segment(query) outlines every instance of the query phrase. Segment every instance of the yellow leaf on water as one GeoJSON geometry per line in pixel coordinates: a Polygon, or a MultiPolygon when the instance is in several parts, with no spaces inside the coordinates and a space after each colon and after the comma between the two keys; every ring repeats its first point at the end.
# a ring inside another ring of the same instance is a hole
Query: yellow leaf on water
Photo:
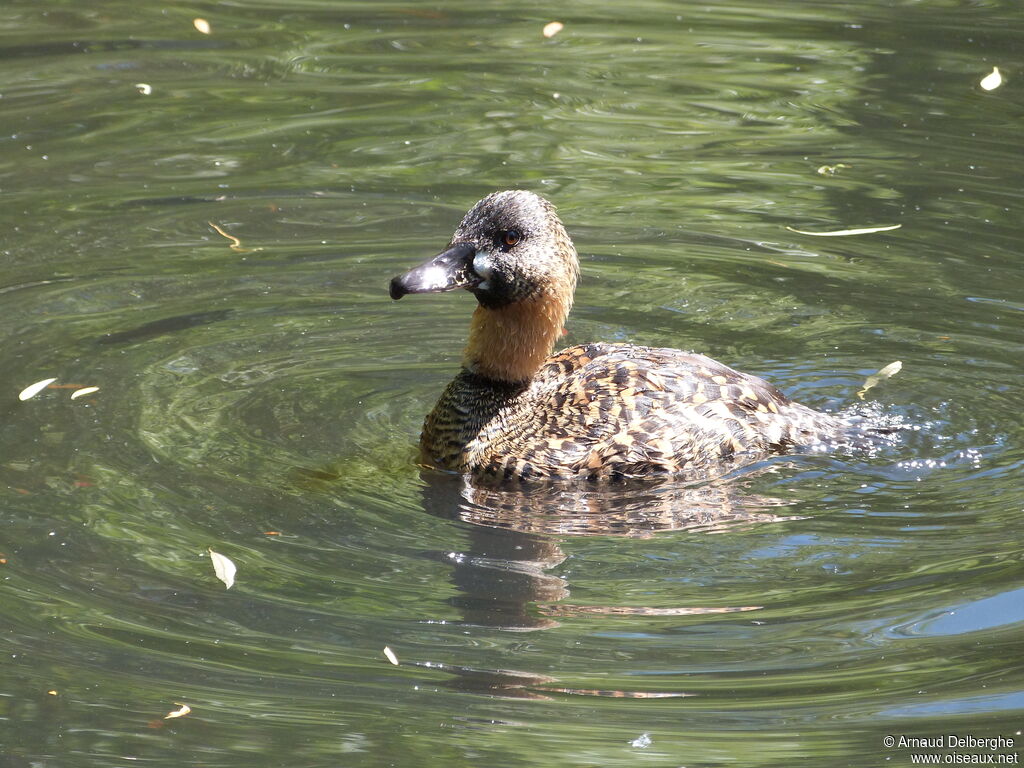
{"type": "Polygon", "coordinates": [[[835,165],[825,165],[818,167],[816,172],[820,175],[834,175],[841,169],[851,168],[850,164],[838,163],[835,165]]]}
{"type": "Polygon", "coordinates": [[[902,369],[902,361],[894,361],[873,374],[868,376],[862,389],[857,392],[858,397],[863,400],[866,392],[881,382],[891,377],[897,373],[902,369]]]}
{"type": "Polygon", "coordinates": [[[812,236],[830,237],[845,236],[851,236],[881,232],[894,230],[900,228],[901,224],[850,229],[822,232],[814,232],[801,230],[787,226],[785,228],[790,231],[800,234],[812,236]]]}
{"type": "Polygon", "coordinates": [[[100,388],[96,386],[88,386],[75,390],[70,396],[72,400],[74,400],[80,397],[99,391],[100,388]]]}
{"type": "Polygon", "coordinates": [[[547,24],[543,27],[542,33],[545,38],[552,38],[565,28],[563,22],[554,21],[547,24]]]}
{"type": "Polygon", "coordinates": [[[32,398],[56,380],[56,377],[55,377],[42,380],[35,383],[22,390],[19,395],[19,400],[24,401],[32,398]]]}
{"type": "Polygon", "coordinates": [[[208,551],[212,561],[216,576],[230,589],[233,585],[237,569],[233,561],[221,554],[209,549],[208,551]]]}
{"type": "Polygon", "coordinates": [[[396,655],[389,647],[385,646],[383,650],[383,654],[391,664],[395,665],[399,665],[399,661],[396,655]]]}
{"type": "Polygon", "coordinates": [[[233,250],[244,251],[241,247],[241,241],[237,238],[227,233],[220,227],[212,222],[208,222],[208,225],[212,228],[219,234],[225,238],[232,241],[232,243],[229,247],[233,250]]]}
{"type": "Polygon", "coordinates": [[[1002,83],[1002,77],[998,67],[993,67],[992,72],[985,76],[980,82],[980,87],[988,92],[999,87],[1002,83]]]}
{"type": "Polygon", "coordinates": [[[203,34],[211,34],[211,29],[210,25],[208,21],[202,18],[196,18],[193,20],[193,24],[196,30],[203,34]]]}
{"type": "Polygon", "coordinates": [[[174,703],[179,706],[179,709],[171,712],[166,715],[163,719],[171,719],[185,716],[191,712],[190,707],[186,704],[175,702],[174,703]]]}

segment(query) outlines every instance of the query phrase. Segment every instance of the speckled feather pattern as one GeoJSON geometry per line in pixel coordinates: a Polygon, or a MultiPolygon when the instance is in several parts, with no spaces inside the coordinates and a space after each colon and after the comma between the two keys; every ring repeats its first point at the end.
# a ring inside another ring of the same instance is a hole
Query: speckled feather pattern
{"type": "Polygon", "coordinates": [[[742,455],[752,460],[796,446],[825,442],[843,428],[835,418],[792,402],[766,381],[731,369],[705,356],[669,349],[605,343],[572,347],[550,357],[531,382],[520,384],[498,383],[463,370],[448,387],[425,422],[421,443],[425,458],[439,466],[467,473],[504,478],[527,478],[575,475],[596,479],[704,470],[742,455]]]}

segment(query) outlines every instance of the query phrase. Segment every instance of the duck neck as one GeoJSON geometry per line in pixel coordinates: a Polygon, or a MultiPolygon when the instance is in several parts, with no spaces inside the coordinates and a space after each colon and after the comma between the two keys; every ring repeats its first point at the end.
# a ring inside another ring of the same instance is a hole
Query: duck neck
{"type": "Polygon", "coordinates": [[[477,306],[472,318],[468,343],[464,353],[463,366],[473,373],[492,379],[505,382],[526,382],[534,377],[550,354],[556,341],[563,334],[563,326],[571,306],[571,298],[549,295],[537,296],[494,309],[477,306]]]}

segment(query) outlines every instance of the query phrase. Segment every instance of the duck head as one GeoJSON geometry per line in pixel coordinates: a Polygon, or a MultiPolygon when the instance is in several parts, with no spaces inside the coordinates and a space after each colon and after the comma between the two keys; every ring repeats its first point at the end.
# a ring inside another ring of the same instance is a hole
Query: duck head
{"type": "Polygon", "coordinates": [[[580,268],[574,246],[550,202],[529,191],[513,190],[493,193],[476,203],[463,218],[446,249],[429,261],[390,281],[390,296],[396,300],[408,294],[445,292],[462,287],[474,294],[478,302],[463,365],[477,374],[506,381],[522,381],[532,377],[550,352],[571,307],[580,268]]]}
{"type": "Polygon", "coordinates": [[[464,217],[446,249],[428,261],[391,281],[390,296],[397,300],[408,294],[441,292],[464,288],[474,294],[481,306],[494,309],[549,293],[573,293],[578,276],[578,263],[574,247],[553,207],[547,200],[529,191],[513,190],[491,194],[476,203],[464,217]]]}

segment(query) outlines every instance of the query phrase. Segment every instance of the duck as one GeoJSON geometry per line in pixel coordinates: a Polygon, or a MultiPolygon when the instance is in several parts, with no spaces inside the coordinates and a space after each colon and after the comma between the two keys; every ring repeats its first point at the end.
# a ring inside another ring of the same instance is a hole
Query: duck
{"type": "Polygon", "coordinates": [[[580,271],[576,248],[551,202],[528,190],[506,190],[486,195],[465,214],[445,249],[426,262],[391,280],[388,293],[396,301],[408,295],[466,290],[476,298],[460,369],[425,419],[419,443],[424,465],[476,478],[510,481],[568,478],[597,480],[712,472],[799,448],[833,443],[851,426],[840,418],[794,402],[766,380],[735,370],[700,353],[622,343],[591,342],[552,353],[571,309],[580,271]]]}

